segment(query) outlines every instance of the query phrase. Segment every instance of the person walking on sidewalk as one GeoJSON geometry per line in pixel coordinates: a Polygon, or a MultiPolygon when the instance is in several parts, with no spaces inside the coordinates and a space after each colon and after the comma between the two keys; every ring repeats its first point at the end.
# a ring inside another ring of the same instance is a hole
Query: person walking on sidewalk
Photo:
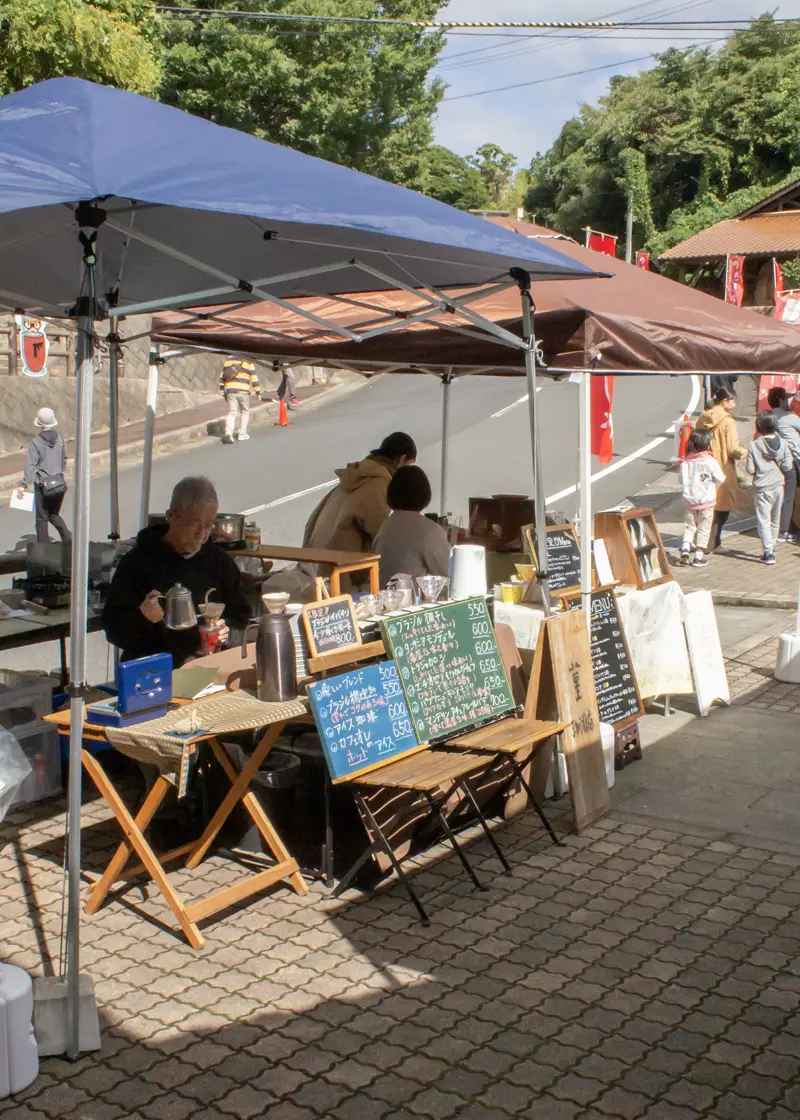
{"type": "Polygon", "coordinates": [[[287,408],[292,408],[299,407],[301,403],[296,394],[297,384],[295,375],[291,365],[287,362],[279,363],[275,362],[273,367],[275,372],[281,371],[281,381],[275,394],[272,398],[273,403],[278,403],[282,400],[286,400],[288,392],[287,408]]]}
{"type": "Polygon", "coordinates": [[[723,471],[726,479],[717,488],[717,498],[713,515],[709,551],[721,547],[721,532],[732,510],[747,508],[747,494],[737,481],[736,462],[745,458],[747,450],[739,445],[738,433],[733,414],[738,399],[728,389],[721,388],[713,395],[711,404],[697,419],[696,430],[710,432],[712,453],[723,471]]]}
{"type": "Polygon", "coordinates": [[[692,547],[695,551],[692,567],[706,567],[708,562],[704,555],[708,546],[716,497],[716,486],[725,481],[725,474],[711,452],[712,437],[709,431],[695,431],[689,437],[685,457],[681,464],[680,471],[683,498],[685,505],[685,527],[682,541],[680,562],[684,565],[689,565],[692,547]]]}
{"type": "Polygon", "coordinates": [[[747,454],[747,471],[754,475],[755,505],[758,530],[763,550],[762,563],[775,564],[775,548],[779,531],[781,510],[784,494],[784,477],[793,467],[792,456],[787,443],[777,433],[776,421],[772,412],[766,410],[759,413],[756,419],[756,429],[759,435],[749,446],[747,454]]]}
{"type": "Polygon", "coordinates": [[[39,431],[29,444],[23,479],[18,489],[19,497],[32,483],[34,487],[35,524],[37,541],[44,544],[49,541],[49,525],[53,526],[62,542],[68,543],[72,540],[69,530],[60,513],[67,490],[65,476],[67,456],[64,438],[57,430],[58,423],[53,409],[45,407],[39,410],[34,422],[39,431]]]}
{"type": "Polygon", "coordinates": [[[778,540],[782,542],[792,542],[797,540],[797,536],[792,533],[792,526],[795,495],[800,478],[800,418],[792,406],[795,394],[789,395],[783,387],[776,386],[768,391],[767,400],[777,425],[777,433],[788,445],[793,461],[793,467],[785,476],[784,498],[781,509],[780,528],[778,540]]]}
{"type": "Polygon", "coordinates": [[[220,375],[220,390],[229,407],[222,443],[232,445],[238,416],[238,430],[237,437],[239,441],[245,441],[250,438],[247,432],[250,414],[251,394],[260,396],[261,390],[255,367],[252,363],[230,356],[224,363],[220,375]]]}

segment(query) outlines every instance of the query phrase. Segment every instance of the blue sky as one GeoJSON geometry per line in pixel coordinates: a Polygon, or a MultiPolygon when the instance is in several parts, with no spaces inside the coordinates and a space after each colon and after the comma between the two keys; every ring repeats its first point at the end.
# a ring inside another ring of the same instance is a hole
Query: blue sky
{"type": "MultiPolygon", "coordinates": [[[[630,75],[653,65],[653,60],[622,64],[674,46],[684,48],[708,33],[681,31],[646,41],[622,38],[640,33],[625,31],[617,38],[598,38],[594,32],[584,32],[585,38],[499,38],[497,32],[450,35],[436,74],[450,84],[439,110],[435,131],[436,141],[463,155],[472,152],[484,142],[495,142],[518,157],[519,164],[526,167],[536,151],[547,151],[566,120],[577,113],[582,102],[594,103],[607,89],[609,77],[617,73],[630,75]],[[461,96],[486,90],[570,73],[614,63],[611,69],[481,96],[461,96]]],[[[604,18],[646,20],[661,16],[670,20],[745,19],[772,8],[760,0],[681,0],[563,0],[557,5],[539,0],[452,0],[440,11],[440,19],[512,21],[517,20],[595,20],[604,18]]],[[[800,17],[800,0],[787,0],[774,14],[784,17],[800,17]]],[[[525,35],[525,31],[510,31],[507,35],[525,35]]]]}

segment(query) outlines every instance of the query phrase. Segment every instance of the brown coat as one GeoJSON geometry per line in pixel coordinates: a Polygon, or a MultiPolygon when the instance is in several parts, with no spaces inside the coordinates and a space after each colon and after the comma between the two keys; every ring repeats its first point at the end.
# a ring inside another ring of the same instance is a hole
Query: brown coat
{"type": "Polygon", "coordinates": [[[390,512],[386,495],[392,475],[388,462],[382,458],[370,456],[363,460],[336,471],[340,483],[318,504],[307,523],[302,544],[307,547],[365,553],[372,553],[374,537],[390,512]]]}
{"type": "Polygon", "coordinates": [[[720,511],[732,511],[747,508],[749,504],[749,493],[738,485],[735,468],[735,462],[746,457],[746,449],[739,444],[737,427],[734,418],[720,405],[715,405],[701,413],[696,424],[697,430],[706,430],[711,433],[712,441],[711,452],[725,473],[725,479],[717,488],[717,498],[715,508],[720,511]]]}

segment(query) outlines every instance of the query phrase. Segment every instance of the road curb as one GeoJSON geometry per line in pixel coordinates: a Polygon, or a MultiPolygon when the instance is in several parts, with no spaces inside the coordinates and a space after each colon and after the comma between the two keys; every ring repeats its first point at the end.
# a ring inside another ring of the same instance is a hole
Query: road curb
{"type": "Polygon", "coordinates": [[[759,607],[767,609],[778,609],[795,610],[797,605],[795,600],[789,597],[769,596],[757,596],[720,591],[709,589],[715,604],[726,606],[751,607],[759,607]]]}
{"type": "MultiPolygon", "coordinates": [[[[153,459],[179,453],[189,446],[204,440],[219,440],[218,436],[209,434],[209,426],[219,424],[226,414],[224,402],[220,401],[221,414],[217,418],[159,434],[156,429],[153,445],[153,459]]],[[[337,377],[343,378],[302,403],[302,412],[307,413],[336,398],[356,391],[381,375],[369,378],[346,371],[337,371],[337,377]]],[[[255,406],[251,409],[250,431],[274,426],[279,407],[270,401],[255,406]]],[[[119,468],[123,469],[141,462],[144,448],[144,439],[121,445],[118,454],[119,468]]],[[[110,450],[105,449],[90,453],[90,468],[92,477],[108,473],[110,462],[110,450]]],[[[8,501],[19,480],[19,473],[0,478],[0,500],[8,501]]],[[[71,485],[74,478],[71,463],[67,475],[67,481],[71,485]]]]}

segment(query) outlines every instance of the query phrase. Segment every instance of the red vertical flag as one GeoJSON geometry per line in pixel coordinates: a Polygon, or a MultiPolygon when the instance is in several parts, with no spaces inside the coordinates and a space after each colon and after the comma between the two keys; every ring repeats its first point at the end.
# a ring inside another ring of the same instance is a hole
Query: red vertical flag
{"type": "Polygon", "coordinates": [[[783,295],[784,289],[784,282],[782,270],[776,259],[773,257],[773,276],[774,298],[777,307],[778,297],[783,295]]]}
{"type": "Polygon", "coordinates": [[[636,267],[646,270],[649,270],[650,258],[649,252],[643,251],[636,251],[636,267]]]}
{"type": "Polygon", "coordinates": [[[614,375],[597,374],[591,376],[591,453],[597,455],[601,464],[609,463],[613,455],[613,430],[612,407],[614,388],[614,375]]]}
{"type": "Polygon", "coordinates": [[[725,301],[741,307],[744,293],[744,281],[743,277],[744,263],[744,257],[740,255],[729,255],[726,260],[725,295],[725,301]]]}
{"type": "Polygon", "coordinates": [[[587,247],[592,250],[612,257],[616,257],[616,246],[617,238],[612,235],[605,234],[588,229],[587,247]]]}

